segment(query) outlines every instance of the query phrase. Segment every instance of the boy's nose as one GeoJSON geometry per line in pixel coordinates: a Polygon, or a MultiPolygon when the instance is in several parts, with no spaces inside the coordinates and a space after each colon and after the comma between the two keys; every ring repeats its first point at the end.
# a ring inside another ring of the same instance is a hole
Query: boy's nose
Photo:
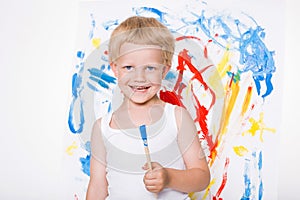
{"type": "Polygon", "coordinates": [[[145,79],[145,75],[146,75],[144,70],[143,69],[140,69],[136,70],[134,78],[135,81],[141,82],[145,81],[146,77],[145,79]]]}

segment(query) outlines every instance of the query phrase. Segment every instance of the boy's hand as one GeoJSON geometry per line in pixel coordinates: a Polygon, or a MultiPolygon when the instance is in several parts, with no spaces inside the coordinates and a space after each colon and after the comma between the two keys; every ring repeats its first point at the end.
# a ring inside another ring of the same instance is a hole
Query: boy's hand
{"type": "Polygon", "coordinates": [[[169,182],[169,178],[167,170],[160,165],[160,164],[156,162],[152,162],[151,164],[152,166],[152,170],[149,170],[147,165],[146,163],[143,167],[144,170],[148,170],[145,174],[143,179],[145,186],[147,190],[154,193],[158,193],[164,189],[168,184],[169,182]]]}

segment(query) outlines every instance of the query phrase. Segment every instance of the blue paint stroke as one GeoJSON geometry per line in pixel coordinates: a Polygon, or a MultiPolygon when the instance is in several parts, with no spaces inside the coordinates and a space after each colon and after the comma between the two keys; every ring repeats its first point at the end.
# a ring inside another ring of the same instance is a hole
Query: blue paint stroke
{"type": "Polygon", "coordinates": [[[112,103],[110,101],[108,108],[108,112],[109,114],[112,110],[112,103]]]}
{"type": "Polygon", "coordinates": [[[110,30],[115,28],[113,27],[115,27],[119,24],[119,20],[109,20],[109,21],[102,23],[102,25],[105,30],[110,30]]]}
{"type": "Polygon", "coordinates": [[[85,55],[85,53],[81,51],[78,51],[77,53],[77,57],[81,59],[83,59],[85,55]]]}
{"type": "Polygon", "coordinates": [[[264,191],[263,184],[261,175],[262,165],[262,151],[260,151],[259,156],[258,166],[259,174],[259,182],[260,180],[259,187],[259,193],[258,191],[259,195],[259,200],[262,200],[263,194],[263,189],[264,191]]]}
{"type": "Polygon", "coordinates": [[[165,80],[171,80],[176,79],[176,76],[174,72],[170,71],[169,71],[165,77],[165,80]]]}
{"type": "Polygon", "coordinates": [[[228,71],[227,70],[227,74],[231,80],[232,77],[234,83],[238,83],[236,82],[240,81],[240,70],[238,70],[236,74],[232,72],[228,71]]]}
{"type": "Polygon", "coordinates": [[[90,14],[91,20],[92,18],[91,25],[92,27],[89,33],[89,39],[92,39],[94,35],[94,31],[96,26],[96,22],[93,15],[94,14],[90,14]]]}
{"type": "Polygon", "coordinates": [[[90,141],[86,142],[84,148],[88,153],[86,156],[87,157],[80,157],[81,167],[82,170],[84,174],[85,174],[89,176],[90,176],[90,161],[91,153],[90,142],[88,142],[90,141]]]}
{"type": "Polygon", "coordinates": [[[252,76],[256,86],[257,93],[263,98],[267,97],[273,91],[272,74],[276,71],[273,55],[274,57],[274,51],[269,51],[263,40],[266,34],[263,28],[258,25],[252,17],[245,15],[247,17],[255,24],[254,27],[242,24],[240,20],[227,15],[215,15],[211,17],[206,17],[206,13],[203,9],[200,15],[192,12],[190,13],[193,17],[193,19],[182,18],[181,21],[184,25],[179,28],[189,30],[193,27],[196,32],[201,31],[216,44],[225,49],[229,47],[226,46],[229,42],[231,44],[230,50],[239,52],[240,56],[239,63],[241,64],[240,69],[241,74],[250,71],[252,72],[252,76]],[[261,85],[263,82],[266,86],[266,90],[264,94],[261,94],[261,85]],[[218,37],[215,37],[217,33],[218,37]],[[223,46],[222,41],[225,45],[223,46]]]}
{"type": "Polygon", "coordinates": [[[250,161],[249,159],[246,159],[244,170],[244,184],[245,188],[244,193],[241,199],[242,200],[250,200],[251,192],[251,182],[249,173],[250,161]]]}
{"type": "Polygon", "coordinates": [[[83,107],[83,103],[80,97],[80,94],[82,90],[82,80],[81,76],[76,73],[75,73],[72,78],[72,94],[73,98],[70,106],[69,113],[68,123],[70,131],[75,134],[81,133],[83,131],[84,121],[85,123],[83,107]],[[80,117],[80,121],[78,125],[79,126],[78,129],[75,128],[73,116],[74,108],[74,106],[77,101],[81,102],[80,103],[80,107],[79,111],[80,117]]]}
{"type": "Polygon", "coordinates": [[[133,11],[137,14],[135,15],[151,14],[155,14],[153,15],[158,17],[156,18],[161,22],[165,24],[166,24],[166,19],[165,21],[164,16],[168,13],[163,12],[158,9],[151,7],[142,7],[138,8],[133,8],[133,11]]]}
{"type": "Polygon", "coordinates": [[[80,99],[80,121],[78,125],[79,127],[80,128],[76,129],[73,121],[74,121],[73,116],[74,106],[77,99],[78,98],[73,98],[73,99],[70,106],[69,113],[68,123],[70,131],[75,134],[77,134],[82,133],[84,124],[85,122],[83,108],[83,103],[80,99]]]}
{"type": "Polygon", "coordinates": [[[253,74],[253,78],[255,82],[256,86],[257,92],[260,96],[261,86],[261,81],[265,81],[266,87],[266,92],[261,96],[264,98],[270,94],[273,90],[273,86],[271,81],[272,75],[275,71],[275,66],[273,57],[274,53],[268,50],[262,40],[260,36],[265,34],[262,34],[263,30],[259,25],[256,29],[250,29],[241,35],[240,42],[240,63],[244,65],[243,72],[251,71],[253,74]]]}
{"type": "MultiPolygon", "coordinates": [[[[90,75],[89,79],[96,83],[100,86],[105,89],[109,89],[109,84],[116,84],[116,78],[112,76],[111,76],[103,71],[104,69],[103,65],[101,68],[102,69],[92,68],[87,70],[90,72],[90,75]]],[[[96,89],[96,87],[89,87],[94,91],[98,91],[98,89],[96,89]]],[[[89,85],[91,86],[91,84],[89,85]]]]}
{"type": "Polygon", "coordinates": [[[88,69],[88,70],[92,76],[98,77],[98,78],[103,80],[104,81],[108,83],[111,83],[116,84],[116,78],[112,76],[109,75],[102,70],[104,69],[90,68],[92,69],[88,69]]]}
{"type": "Polygon", "coordinates": [[[97,92],[101,92],[100,91],[97,87],[93,85],[89,82],[87,82],[87,86],[93,91],[97,92]]]}

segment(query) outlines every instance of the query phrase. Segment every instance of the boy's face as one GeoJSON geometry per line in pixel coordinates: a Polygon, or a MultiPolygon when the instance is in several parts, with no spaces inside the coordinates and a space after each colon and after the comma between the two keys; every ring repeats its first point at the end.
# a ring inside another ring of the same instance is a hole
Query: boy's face
{"type": "Polygon", "coordinates": [[[125,98],[130,99],[132,102],[140,104],[145,103],[152,100],[160,89],[161,85],[163,79],[167,73],[170,67],[163,65],[162,55],[162,51],[159,47],[146,45],[146,46],[132,44],[130,43],[126,43],[121,46],[120,51],[120,57],[111,65],[115,75],[118,79],[118,84],[125,98]]]}

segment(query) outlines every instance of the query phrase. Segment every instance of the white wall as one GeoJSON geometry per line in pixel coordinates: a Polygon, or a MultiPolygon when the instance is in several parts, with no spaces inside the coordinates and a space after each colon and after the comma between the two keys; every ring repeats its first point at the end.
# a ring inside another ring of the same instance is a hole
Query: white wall
{"type": "MultiPolygon", "coordinates": [[[[75,48],[78,7],[78,0],[51,1],[30,0],[26,1],[6,1],[0,0],[0,7],[0,136],[0,199],[13,200],[17,199],[32,200],[38,199],[49,200],[59,200],[63,199],[62,191],[68,187],[62,183],[61,158],[64,152],[63,137],[67,132],[67,114],[71,96],[71,73],[75,48]]],[[[300,91],[300,84],[296,82],[300,77],[294,72],[300,72],[297,68],[299,53],[297,43],[299,46],[298,36],[300,32],[300,28],[295,19],[299,16],[299,4],[297,0],[287,0],[286,21],[286,37],[285,64],[284,69],[285,73],[283,103],[283,115],[280,154],[275,156],[280,156],[279,193],[279,199],[296,199],[299,185],[298,180],[300,176],[296,171],[299,166],[297,158],[300,158],[300,148],[298,144],[300,132],[297,125],[300,111],[298,104],[300,99],[296,92],[300,91]]]]}

